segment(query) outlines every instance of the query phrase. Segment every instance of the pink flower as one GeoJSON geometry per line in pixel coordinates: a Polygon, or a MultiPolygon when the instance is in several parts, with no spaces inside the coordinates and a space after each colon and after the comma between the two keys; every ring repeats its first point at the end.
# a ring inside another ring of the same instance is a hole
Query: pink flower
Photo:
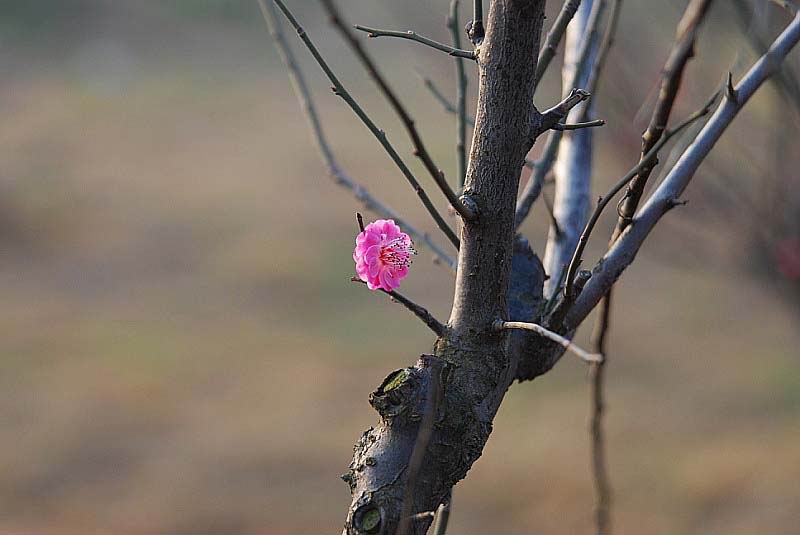
{"type": "Polygon", "coordinates": [[[400,229],[393,220],[378,220],[369,224],[357,237],[353,258],[356,263],[356,271],[360,279],[365,282],[370,290],[382,289],[388,292],[398,287],[401,279],[407,275],[409,266],[412,260],[412,255],[416,254],[409,236],[400,229]]]}

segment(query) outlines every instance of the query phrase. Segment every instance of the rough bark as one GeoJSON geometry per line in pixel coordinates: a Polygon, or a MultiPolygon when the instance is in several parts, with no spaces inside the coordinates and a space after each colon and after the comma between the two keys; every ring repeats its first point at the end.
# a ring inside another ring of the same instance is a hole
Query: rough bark
{"type": "Polygon", "coordinates": [[[490,6],[485,37],[477,51],[480,72],[479,97],[475,131],[465,185],[465,201],[475,207],[479,216],[473,221],[466,221],[462,229],[454,302],[446,334],[435,342],[435,355],[422,357],[415,366],[393,372],[371,396],[371,402],[381,416],[380,424],[366,432],[356,445],[349,472],[344,476],[350,485],[353,499],[345,525],[346,533],[395,533],[400,523],[406,486],[412,481],[409,533],[424,534],[430,523],[430,515],[418,515],[436,509],[456,482],[463,478],[480,455],[492,429],[492,421],[506,391],[516,374],[516,352],[507,350],[508,336],[491,328],[496,319],[506,317],[514,234],[514,208],[520,173],[525,156],[531,146],[540,115],[533,104],[533,86],[545,0],[495,0],[490,6]],[[410,461],[424,422],[423,414],[432,396],[440,397],[426,451],[417,473],[410,461]]]}

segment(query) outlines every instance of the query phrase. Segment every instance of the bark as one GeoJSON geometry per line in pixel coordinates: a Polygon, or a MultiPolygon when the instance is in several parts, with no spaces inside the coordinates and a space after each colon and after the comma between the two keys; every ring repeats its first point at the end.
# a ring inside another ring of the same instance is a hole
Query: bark
{"type": "Polygon", "coordinates": [[[523,159],[532,145],[541,116],[533,104],[533,87],[545,0],[496,0],[490,5],[485,36],[477,52],[480,73],[478,111],[465,186],[465,200],[477,210],[477,219],[463,223],[453,306],[446,334],[436,341],[434,355],[423,356],[415,366],[393,372],[369,398],[381,417],[379,425],[366,431],[356,445],[350,471],[343,477],[350,485],[353,498],[345,525],[346,533],[395,533],[404,516],[409,533],[424,534],[432,517],[418,514],[435,510],[480,455],[492,429],[492,421],[506,391],[516,374],[516,351],[509,351],[509,335],[492,330],[495,319],[506,319],[514,237],[514,206],[523,159]],[[424,425],[426,407],[434,409],[430,435],[418,470],[411,461],[424,425]],[[410,481],[412,504],[404,515],[403,500],[410,481]],[[433,408],[431,400],[437,398],[441,401],[433,408]]]}
{"type": "MultiPolygon", "coordinates": [[[[545,295],[549,297],[558,291],[562,273],[576,246],[588,214],[590,198],[592,163],[592,129],[582,129],[576,131],[564,132],[554,167],[555,179],[555,190],[553,211],[557,226],[551,224],[544,259],[545,271],[550,277],[545,284],[545,295]]],[[[584,0],[567,29],[566,38],[564,64],[562,71],[563,86],[562,91],[565,95],[574,87],[585,87],[590,69],[585,69],[578,73],[584,41],[589,38],[588,33],[594,1],[584,0]]],[[[568,117],[567,122],[579,121],[589,103],[585,102],[572,109],[568,117]]]]}

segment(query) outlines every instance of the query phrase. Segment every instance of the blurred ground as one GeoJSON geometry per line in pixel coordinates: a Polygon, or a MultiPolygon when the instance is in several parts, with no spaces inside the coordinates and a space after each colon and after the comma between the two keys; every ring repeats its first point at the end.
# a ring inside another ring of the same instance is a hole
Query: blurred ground
{"type": "MultiPolygon", "coordinates": [[[[376,419],[365,398],[388,371],[412,363],[433,341],[427,330],[400,308],[350,282],[355,202],[327,179],[253,1],[16,1],[0,4],[0,341],[0,534],[288,534],[338,532],[349,496],[341,475],[359,433],[376,419]]],[[[729,261],[742,239],[727,226],[696,215],[707,212],[699,200],[669,215],[622,280],[610,342],[608,430],[616,533],[795,533],[800,522],[800,332],[794,304],[729,261]]],[[[485,454],[455,491],[452,534],[589,532],[592,507],[584,366],[566,357],[552,374],[511,389],[485,454]]],[[[651,91],[684,3],[654,8],[627,2],[610,78],[602,87],[597,110],[610,124],[597,133],[598,182],[608,185],[635,161],[643,120],[636,113],[651,91]]],[[[434,230],[394,168],[334,96],[299,48],[343,164],[370,189],[424,227],[434,230]]],[[[417,82],[413,68],[452,87],[450,59],[412,45],[370,42],[414,110],[437,159],[453,170],[453,124],[417,82]]],[[[720,168],[734,169],[743,182],[761,180],[759,163],[773,157],[751,133],[773,106],[769,87],[737,122],[697,180],[712,180],[720,168]]],[[[706,28],[680,104],[682,114],[701,103],[737,56],[737,35],[719,8],[706,28]]],[[[401,130],[325,23],[316,3],[293,2],[313,36],[406,155],[409,151],[401,130]]],[[[340,3],[362,23],[420,30],[445,41],[446,1],[376,2],[353,0],[340,3]]],[[[453,279],[421,256],[403,288],[446,319],[453,279]]],[[[541,247],[547,218],[540,205],[524,230],[541,247]]],[[[554,102],[557,88],[551,78],[540,98],[554,102]]]]}

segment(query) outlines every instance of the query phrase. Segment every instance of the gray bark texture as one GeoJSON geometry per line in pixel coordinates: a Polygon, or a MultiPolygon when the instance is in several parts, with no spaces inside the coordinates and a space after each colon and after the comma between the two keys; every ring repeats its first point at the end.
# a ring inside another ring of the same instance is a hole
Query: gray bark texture
{"type": "Polygon", "coordinates": [[[524,277],[509,297],[509,283],[514,248],[519,252],[515,260],[526,267],[526,273],[541,273],[540,264],[525,242],[514,240],[514,209],[521,169],[525,156],[533,144],[540,115],[533,103],[534,81],[545,0],[495,0],[491,4],[487,20],[486,35],[478,50],[480,78],[476,124],[465,185],[465,198],[477,208],[478,216],[472,221],[465,221],[462,229],[454,301],[446,333],[435,342],[434,355],[424,355],[415,366],[391,373],[369,398],[381,417],[379,425],[366,431],[356,445],[349,471],[343,477],[351,485],[352,501],[344,527],[347,534],[373,533],[394,534],[402,523],[408,533],[421,534],[427,531],[432,516],[419,513],[434,511],[481,454],[492,429],[492,422],[506,391],[515,378],[518,359],[514,336],[493,330],[494,320],[507,318],[509,299],[527,316],[541,298],[542,277],[524,277]],[[425,422],[426,409],[433,409],[432,428],[418,466],[412,462],[425,422]],[[405,495],[412,497],[410,507],[403,504],[405,495]]]}

